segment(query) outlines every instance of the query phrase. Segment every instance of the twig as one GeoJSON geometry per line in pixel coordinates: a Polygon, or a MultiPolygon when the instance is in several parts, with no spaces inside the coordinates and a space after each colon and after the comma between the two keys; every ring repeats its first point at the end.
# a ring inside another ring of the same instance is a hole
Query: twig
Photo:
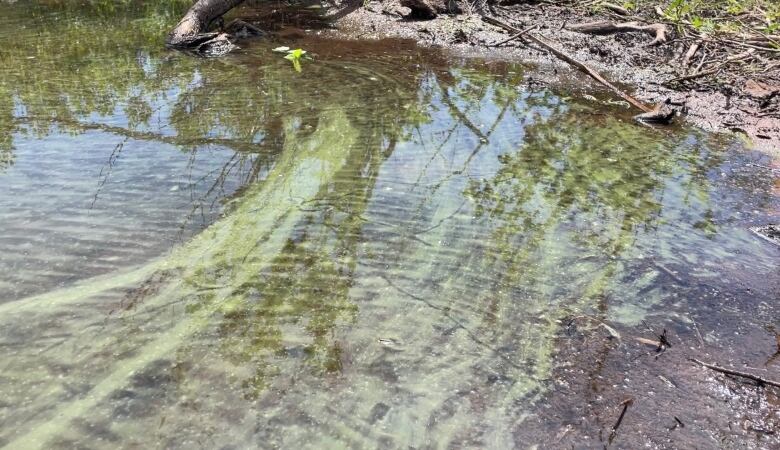
{"type": "Polygon", "coordinates": [[[605,2],[600,4],[603,8],[607,9],[616,13],[619,15],[624,16],[629,16],[630,12],[625,8],[621,6],[614,4],[605,2]]]}
{"type": "Polygon", "coordinates": [[[768,379],[763,378],[749,373],[743,372],[738,371],[706,363],[694,358],[690,358],[690,360],[700,365],[715,371],[720,372],[725,374],[737,376],[753,380],[760,384],[765,385],[769,385],[777,387],[780,387],[780,382],[768,379]]]}
{"type": "Polygon", "coordinates": [[[666,267],[662,264],[654,260],[652,260],[653,265],[660,270],[669,276],[675,281],[680,284],[684,284],[683,280],[678,277],[673,271],[666,267]]]}
{"type": "Polygon", "coordinates": [[[687,81],[715,74],[721,69],[718,66],[718,68],[696,73],[689,75],[672,79],[664,83],[665,84],[676,82],[687,81]]]}
{"type": "Polygon", "coordinates": [[[701,346],[704,346],[705,344],[704,340],[697,325],[695,321],[692,317],[689,316],[693,324],[696,334],[701,346]]]}
{"type": "Polygon", "coordinates": [[[684,69],[688,67],[692,58],[693,58],[700,47],[702,41],[698,41],[693,43],[690,47],[686,53],[682,62],[682,66],[684,69]]]}
{"type": "Polygon", "coordinates": [[[682,428],[686,427],[685,426],[683,422],[676,416],[673,416],[675,422],[672,427],[669,428],[670,431],[672,431],[679,427],[682,428]]]}
{"type": "Polygon", "coordinates": [[[513,35],[506,39],[495,44],[489,45],[492,47],[497,47],[511,41],[516,39],[522,36],[528,32],[533,30],[537,28],[536,24],[533,26],[529,27],[524,30],[519,32],[519,33],[513,35]]]}
{"type": "Polygon", "coordinates": [[[729,39],[723,39],[722,41],[735,45],[744,47],[756,50],[776,53],[780,53],[780,49],[759,46],[750,44],[729,39]]]}
{"type": "MultiPolygon", "coordinates": [[[[753,48],[744,52],[729,57],[724,61],[717,65],[712,69],[705,71],[697,71],[693,74],[672,79],[664,83],[665,84],[675,82],[686,81],[714,74],[727,65],[744,59],[750,57],[756,52],[753,48]]],[[[702,59],[702,64],[704,61],[704,56],[702,59]]]]}
{"type": "Polygon", "coordinates": [[[657,340],[652,340],[641,337],[632,337],[638,342],[647,345],[652,346],[657,348],[657,351],[660,351],[661,345],[661,343],[657,340]]]}
{"type": "Polygon", "coordinates": [[[704,54],[703,54],[699,63],[696,68],[695,67],[694,73],[699,73],[704,65],[707,61],[707,57],[709,56],[705,48],[704,54]]]}
{"type": "Polygon", "coordinates": [[[608,441],[610,445],[614,439],[621,424],[628,408],[633,402],[633,398],[628,398],[621,403],[623,407],[620,415],[616,422],[612,427],[608,441]]]}
{"type": "MultiPolygon", "coordinates": [[[[562,60],[576,67],[608,88],[616,94],[637,108],[645,112],[650,112],[654,110],[651,107],[647,106],[622,91],[605,79],[596,71],[583,63],[576,60],[565,53],[553,47],[532,34],[528,33],[519,37],[523,39],[528,39],[549,51],[562,60]]],[[[483,21],[515,33],[521,33],[519,30],[496,19],[489,17],[482,17],[483,21]]]]}

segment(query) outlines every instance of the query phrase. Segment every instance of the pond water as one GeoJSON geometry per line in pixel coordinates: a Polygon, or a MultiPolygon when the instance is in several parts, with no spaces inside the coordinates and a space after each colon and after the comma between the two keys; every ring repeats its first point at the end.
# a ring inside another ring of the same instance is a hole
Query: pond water
{"type": "MultiPolygon", "coordinates": [[[[526,81],[531,68],[507,63],[456,58],[401,42],[351,43],[309,38],[295,42],[259,40],[222,59],[201,59],[164,50],[161,40],[188,2],[0,2],[0,422],[0,448],[286,448],[511,447],[531,407],[549,392],[556,336],[567,318],[584,315],[630,326],[651,315],[703,314],[720,284],[777,279],[780,251],[749,232],[749,226],[778,220],[777,178],[766,156],[748,151],[740,143],[687,128],[655,129],[632,124],[629,112],[526,81]],[[271,49],[284,43],[304,47],[312,55],[299,72],[271,49]]],[[[776,287],[759,284],[733,301],[755,306],[757,320],[775,314],[776,287]]]]}

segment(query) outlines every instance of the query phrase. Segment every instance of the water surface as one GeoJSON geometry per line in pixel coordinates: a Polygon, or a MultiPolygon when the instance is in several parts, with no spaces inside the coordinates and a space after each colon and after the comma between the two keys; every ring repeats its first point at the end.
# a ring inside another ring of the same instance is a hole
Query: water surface
{"type": "MultiPolygon", "coordinates": [[[[529,68],[519,65],[453,58],[403,42],[353,44],[312,39],[294,42],[311,52],[300,73],[271,49],[281,42],[258,41],[223,59],[200,59],[163,50],[161,39],[186,5],[175,1],[125,6],[53,2],[0,4],[0,269],[0,444],[12,448],[178,448],[511,447],[527,413],[551,389],[556,337],[566,319],[586,314],[611,323],[635,324],[650,314],[685,314],[705,307],[714,284],[776,277],[778,250],[749,233],[748,226],[776,219],[779,203],[768,159],[733,142],[686,128],[654,129],[633,124],[627,112],[567,96],[566,91],[526,83],[529,68]]],[[[778,292],[758,287],[734,301],[771,305],[778,292]]]]}

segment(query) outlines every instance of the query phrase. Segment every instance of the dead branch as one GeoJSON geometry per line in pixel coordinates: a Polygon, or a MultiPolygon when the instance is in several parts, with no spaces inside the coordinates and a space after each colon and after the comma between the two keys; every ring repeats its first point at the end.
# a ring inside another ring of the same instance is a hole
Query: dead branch
{"type": "Polygon", "coordinates": [[[737,376],[753,380],[760,384],[773,386],[780,387],[780,382],[768,379],[763,378],[749,373],[737,371],[732,369],[725,368],[711,364],[706,363],[694,358],[690,358],[690,360],[702,366],[718,372],[730,375],[737,376]]]}
{"type": "Polygon", "coordinates": [[[506,30],[520,35],[519,39],[527,39],[549,51],[559,58],[582,71],[611,90],[616,94],[634,106],[646,113],[653,112],[652,108],[640,102],[622,91],[608,81],[596,71],[583,63],[580,62],[563,52],[553,47],[531,33],[522,34],[521,30],[515,28],[496,19],[489,17],[482,17],[483,21],[506,30]]]}
{"type": "Polygon", "coordinates": [[[654,340],[648,339],[641,337],[633,337],[633,339],[640,343],[658,348],[661,344],[658,340],[654,340]]]}
{"type": "MultiPolygon", "coordinates": [[[[741,61],[752,56],[755,51],[754,49],[749,49],[748,51],[726,58],[726,60],[718,64],[710,70],[702,71],[697,70],[692,74],[672,79],[664,83],[665,84],[677,82],[687,81],[718,73],[721,69],[729,64],[739,61],[741,61]]],[[[703,60],[699,67],[703,66],[703,60]]]]}
{"type": "Polygon", "coordinates": [[[514,40],[521,37],[527,33],[537,28],[538,27],[534,25],[534,26],[529,27],[522,31],[511,36],[510,37],[495,44],[490,45],[490,46],[495,47],[497,47],[506,43],[514,40]]]}
{"type": "Polygon", "coordinates": [[[698,72],[693,74],[675,78],[668,81],[665,84],[669,83],[687,81],[715,74],[720,71],[719,67],[715,69],[707,70],[708,71],[698,72]]]}
{"type": "Polygon", "coordinates": [[[241,4],[244,0],[198,0],[187,12],[181,20],[169,34],[166,39],[166,43],[171,46],[191,46],[192,40],[207,32],[210,24],[220,18],[231,9],[241,4]]]}
{"type": "Polygon", "coordinates": [[[690,318],[693,324],[695,332],[696,332],[697,338],[700,344],[700,346],[704,346],[705,344],[704,339],[695,321],[691,316],[690,318]]]}
{"type": "Polygon", "coordinates": [[[641,122],[647,123],[664,124],[669,124],[672,120],[676,113],[675,111],[668,102],[662,102],[655,105],[651,111],[645,112],[634,116],[635,119],[641,122]]]}
{"type": "Polygon", "coordinates": [[[661,44],[667,42],[667,29],[665,25],[659,23],[643,25],[638,22],[613,23],[608,21],[598,21],[586,23],[571,25],[566,28],[572,31],[590,34],[609,34],[625,32],[642,32],[650,34],[655,37],[648,45],[652,46],[661,44]]]}

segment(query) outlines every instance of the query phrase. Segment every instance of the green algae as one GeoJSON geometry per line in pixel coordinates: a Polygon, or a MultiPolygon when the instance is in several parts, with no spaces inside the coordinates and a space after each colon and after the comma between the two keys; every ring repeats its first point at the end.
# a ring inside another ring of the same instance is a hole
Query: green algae
{"type": "MultiPolygon", "coordinates": [[[[135,350],[137,356],[118,361],[109,368],[105,376],[91,388],[88,396],[66,404],[52,414],[54,418],[16,438],[8,444],[11,448],[44,448],[51,438],[66,430],[71,420],[84,414],[123,384],[136,372],[180,347],[194,334],[206,327],[216,313],[228,315],[247,299],[243,298],[246,284],[264,270],[276,254],[282,252],[290,228],[300,213],[297,206],[315,197],[320,188],[344,162],[344,150],[353,145],[355,136],[345,119],[335,114],[334,119],[321,118],[323,124],[304,144],[299,144],[292,133],[277,165],[269,174],[269,181],[255,192],[247,192],[238,208],[226,219],[216,224],[160,264],[160,270],[177,273],[172,282],[163,282],[156,295],[143,299],[144,307],[152,308],[175,299],[198,298],[194,303],[188,303],[188,316],[135,350]],[[202,295],[203,286],[219,285],[202,295]]],[[[80,290],[87,295],[105,286],[100,282],[97,287],[88,285],[80,290]]],[[[98,351],[113,345],[113,336],[107,343],[96,346],[98,351]]],[[[85,299],[71,294],[70,301],[85,299]]],[[[45,400],[51,393],[42,396],[45,400]]]]}
{"type": "MultiPolygon", "coordinates": [[[[676,267],[699,261],[733,261],[735,248],[750,248],[750,258],[737,257],[737,262],[764,272],[777,259],[733,225],[728,206],[750,199],[758,208],[771,206],[771,201],[711,176],[729,161],[717,144],[688,131],[661,133],[631,124],[615,110],[604,116],[552,92],[522,88],[524,67],[437,60],[437,56],[376,46],[329,54],[331,43],[314,41],[301,44],[320,55],[293,79],[264,42],[217,62],[161,53],[152,37],[176,16],[140,10],[125,26],[146,15],[157,17],[143,39],[123,35],[118,43],[90,33],[91,26],[56,24],[86,35],[86,45],[52,55],[43,50],[36,54],[47,68],[88,55],[86,77],[70,72],[56,85],[8,68],[15,81],[4,86],[32,115],[6,104],[5,143],[27,132],[46,134],[61,126],[89,140],[86,123],[132,139],[168,142],[194,152],[220,145],[263,158],[256,178],[227,201],[224,216],[189,241],[144,266],[0,306],[0,335],[9,351],[0,366],[0,392],[7,405],[0,408],[0,445],[9,448],[221,447],[356,448],[383,446],[508,448],[518,445],[513,434],[551,387],[557,344],[570,317],[586,315],[598,321],[636,323],[656,305],[677,301],[682,288],[666,282],[651,258],[676,267]],[[131,46],[136,44],[149,60],[132,63],[131,46]],[[118,75],[98,73],[114,60],[118,75]],[[154,129],[153,120],[164,120],[166,128],[154,129]],[[148,112],[164,109],[161,119],[148,112]]],[[[68,12],[94,25],[114,13],[68,12]]],[[[20,63],[27,51],[7,55],[20,63]]]]}

